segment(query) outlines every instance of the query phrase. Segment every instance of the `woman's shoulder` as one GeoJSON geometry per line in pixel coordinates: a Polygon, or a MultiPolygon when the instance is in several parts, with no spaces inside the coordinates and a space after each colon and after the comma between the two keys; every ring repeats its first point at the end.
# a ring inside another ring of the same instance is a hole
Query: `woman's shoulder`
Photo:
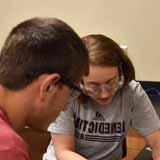
{"type": "Polygon", "coordinates": [[[140,95],[144,94],[144,92],[145,92],[140,83],[140,82],[133,80],[131,81],[130,82],[124,89],[124,91],[126,94],[130,94],[132,96],[137,95],[141,96],[140,95]]]}
{"type": "Polygon", "coordinates": [[[130,90],[131,91],[135,91],[143,87],[141,86],[140,82],[133,80],[131,81],[130,81],[128,85],[127,84],[126,89],[130,90]]]}

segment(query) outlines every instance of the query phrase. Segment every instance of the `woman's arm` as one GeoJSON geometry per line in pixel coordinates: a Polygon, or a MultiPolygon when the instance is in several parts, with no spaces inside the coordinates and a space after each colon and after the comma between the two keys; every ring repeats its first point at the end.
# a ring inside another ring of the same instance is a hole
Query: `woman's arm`
{"type": "Polygon", "coordinates": [[[151,146],[152,150],[152,154],[153,160],[160,160],[160,131],[158,131],[160,130],[156,131],[147,136],[146,135],[146,139],[149,145],[151,146]]]}
{"type": "Polygon", "coordinates": [[[53,144],[56,156],[57,159],[60,160],[88,160],[79,154],[75,152],[75,144],[74,135],[68,134],[63,134],[51,133],[52,142],[53,144]]]}

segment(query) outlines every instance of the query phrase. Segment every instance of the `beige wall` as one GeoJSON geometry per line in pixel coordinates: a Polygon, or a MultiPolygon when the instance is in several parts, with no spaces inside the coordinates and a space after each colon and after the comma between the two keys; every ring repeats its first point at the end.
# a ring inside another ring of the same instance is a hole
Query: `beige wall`
{"type": "Polygon", "coordinates": [[[114,39],[120,44],[124,44],[128,46],[128,53],[132,60],[135,66],[136,70],[136,75],[137,79],[142,80],[151,80],[160,81],[160,17],[159,19],[160,11],[160,0],[120,0],[122,1],[114,0],[49,0],[6,0],[2,2],[1,0],[0,5],[0,17],[1,21],[0,32],[0,47],[1,47],[6,36],[12,27],[21,21],[31,17],[38,16],[51,16],[59,18],[65,21],[71,25],[79,34],[81,36],[92,33],[99,33],[104,34],[114,39]]]}

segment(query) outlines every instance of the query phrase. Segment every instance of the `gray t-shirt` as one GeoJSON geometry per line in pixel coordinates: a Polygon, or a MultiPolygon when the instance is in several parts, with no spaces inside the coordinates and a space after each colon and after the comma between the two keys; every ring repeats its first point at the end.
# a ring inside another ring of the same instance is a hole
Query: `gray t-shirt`
{"type": "MultiPolygon", "coordinates": [[[[122,143],[125,136],[127,132],[130,127],[137,129],[141,135],[146,136],[160,128],[160,121],[147,95],[141,86],[139,82],[131,81],[128,86],[118,91],[114,97],[111,103],[106,106],[102,106],[94,101],[90,99],[84,104],[81,104],[76,101],[72,102],[69,106],[68,111],[62,112],[55,122],[50,124],[48,131],[54,133],[59,133],[72,134],[75,136],[76,144],[76,152],[80,154],[90,160],[117,160],[121,159],[122,153],[122,143]]],[[[50,160],[55,158],[53,145],[50,142],[47,152],[44,156],[44,160],[50,160]]]]}

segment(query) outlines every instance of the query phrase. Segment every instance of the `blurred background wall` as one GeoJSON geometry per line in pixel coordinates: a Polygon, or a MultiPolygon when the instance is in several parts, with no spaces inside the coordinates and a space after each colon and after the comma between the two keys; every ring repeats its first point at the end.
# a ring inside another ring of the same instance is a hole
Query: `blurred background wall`
{"type": "Polygon", "coordinates": [[[128,46],[128,54],[135,66],[136,70],[136,80],[160,81],[160,17],[159,19],[160,11],[160,0],[133,0],[135,1],[127,0],[123,0],[119,1],[115,0],[79,0],[81,1],[73,0],[24,0],[7,0],[3,1],[1,0],[0,5],[0,18],[1,22],[0,29],[0,48],[3,44],[4,40],[8,34],[12,27],[13,27],[18,23],[28,18],[37,16],[48,17],[55,17],[59,18],[63,20],[72,26],[79,35],[82,36],[93,33],[97,33],[104,34],[108,36],[120,44],[128,46]]]}

